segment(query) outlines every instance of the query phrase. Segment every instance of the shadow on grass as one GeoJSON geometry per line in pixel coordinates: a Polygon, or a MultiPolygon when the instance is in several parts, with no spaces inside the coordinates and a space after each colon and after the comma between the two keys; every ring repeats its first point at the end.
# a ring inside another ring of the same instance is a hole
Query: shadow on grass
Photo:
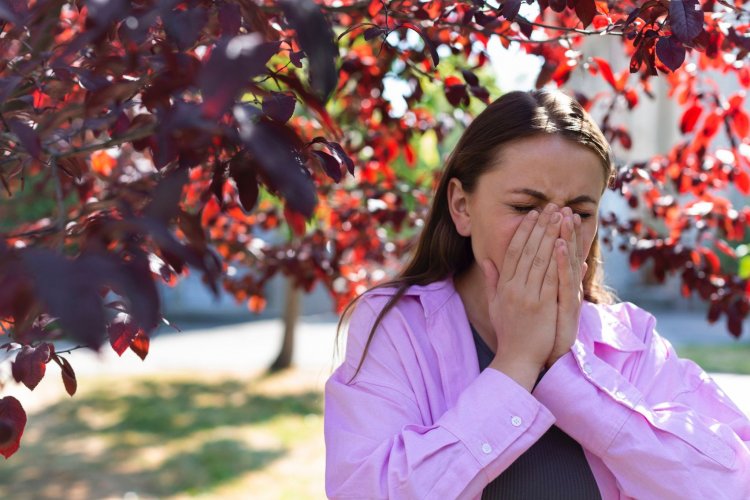
{"type": "Polygon", "coordinates": [[[255,393],[250,384],[238,381],[211,383],[181,381],[129,380],[126,388],[118,388],[116,384],[55,404],[32,416],[19,452],[0,466],[0,498],[56,498],[121,496],[129,490],[142,495],[166,495],[204,492],[253,470],[260,470],[287,453],[296,433],[304,432],[304,420],[309,415],[322,415],[322,395],[314,391],[275,397],[255,393]],[[268,442],[256,449],[248,446],[247,433],[254,431],[268,437],[268,442]]]}

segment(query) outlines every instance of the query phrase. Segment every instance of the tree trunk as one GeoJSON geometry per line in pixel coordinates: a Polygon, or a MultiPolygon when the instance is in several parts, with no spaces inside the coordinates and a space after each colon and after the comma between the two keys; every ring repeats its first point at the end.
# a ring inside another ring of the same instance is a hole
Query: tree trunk
{"type": "Polygon", "coordinates": [[[286,278],[286,284],[285,303],[283,319],[284,325],[284,334],[281,349],[276,359],[269,368],[269,372],[275,372],[289,368],[291,366],[294,347],[294,337],[296,325],[300,314],[301,300],[302,293],[300,289],[294,286],[294,278],[286,278]]]}

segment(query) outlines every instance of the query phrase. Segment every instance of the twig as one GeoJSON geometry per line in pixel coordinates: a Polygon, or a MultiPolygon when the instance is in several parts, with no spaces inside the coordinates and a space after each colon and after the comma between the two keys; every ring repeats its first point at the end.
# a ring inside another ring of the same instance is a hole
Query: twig
{"type": "Polygon", "coordinates": [[[58,158],[63,158],[79,154],[111,148],[125,143],[144,138],[152,134],[155,130],[155,126],[149,126],[130,135],[120,137],[96,144],[91,144],[78,148],[74,148],[70,150],[59,153],[55,155],[58,158]]]}
{"type": "Polygon", "coordinates": [[[86,345],[78,345],[74,347],[66,350],[59,351],[55,351],[57,355],[58,354],[70,353],[73,351],[83,348],[90,348],[90,346],[86,345]]]}

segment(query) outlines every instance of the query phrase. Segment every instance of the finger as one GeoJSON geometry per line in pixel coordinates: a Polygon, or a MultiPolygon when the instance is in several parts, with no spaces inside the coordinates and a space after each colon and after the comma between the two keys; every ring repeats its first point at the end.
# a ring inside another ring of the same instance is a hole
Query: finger
{"type": "Polygon", "coordinates": [[[585,262],[586,258],[583,252],[583,241],[581,233],[582,220],[579,214],[574,214],[573,219],[574,220],[575,236],[577,245],[577,254],[578,262],[585,262]]]}
{"type": "Polygon", "coordinates": [[[482,271],[485,279],[485,289],[488,301],[488,303],[492,303],[497,293],[497,289],[499,280],[499,274],[495,266],[490,259],[484,259],[480,265],[482,271]]]}
{"type": "Polygon", "coordinates": [[[536,225],[540,215],[537,210],[532,210],[526,215],[514,234],[506,250],[502,267],[499,278],[501,282],[506,282],[510,280],[516,272],[517,266],[529,236],[536,225]]]}
{"type": "MultiPolygon", "coordinates": [[[[547,301],[558,301],[559,285],[559,258],[555,257],[550,259],[544,278],[540,295],[540,299],[547,301]]],[[[560,239],[556,239],[555,245],[555,250],[560,243],[564,246],[564,241],[560,239]]]]}
{"type": "Polygon", "coordinates": [[[577,290],[574,286],[575,280],[573,263],[567,242],[562,239],[558,239],[555,246],[555,261],[557,262],[559,281],[559,286],[558,295],[560,304],[566,308],[574,304],[574,301],[577,290]]]}
{"type": "Polygon", "coordinates": [[[566,241],[568,255],[572,263],[573,277],[574,284],[580,276],[580,262],[577,257],[580,255],[579,248],[579,241],[575,229],[575,218],[571,211],[571,216],[566,216],[562,223],[561,231],[561,235],[566,241]]]}
{"type": "MultiPolygon", "coordinates": [[[[517,278],[523,283],[527,283],[530,270],[538,252],[540,244],[544,239],[550,222],[552,217],[557,211],[557,206],[551,203],[546,206],[544,210],[540,215],[538,220],[521,251],[515,271],[511,278],[517,278]]],[[[542,277],[546,267],[546,262],[542,269],[542,277]]],[[[560,230],[558,225],[557,231],[560,230]]]]}
{"type": "Polygon", "coordinates": [[[531,293],[535,292],[541,293],[542,284],[550,262],[551,261],[555,243],[559,236],[560,226],[562,215],[558,212],[553,214],[544,234],[538,249],[537,253],[531,263],[526,283],[531,293]]]}

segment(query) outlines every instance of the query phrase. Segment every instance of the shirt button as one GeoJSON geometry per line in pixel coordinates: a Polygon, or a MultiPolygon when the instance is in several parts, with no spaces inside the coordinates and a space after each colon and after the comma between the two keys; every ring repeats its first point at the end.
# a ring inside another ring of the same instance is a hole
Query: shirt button
{"type": "Polygon", "coordinates": [[[582,367],[582,368],[585,373],[589,375],[592,373],[592,369],[590,365],[587,363],[585,363],[582,367]]]}
{"type": "Polygon", "coordinates": [[[484,443],[481,448],[483,453],[488,454],[489,454],[492,452],[492,448],[490,444],[488,443],[484,443]]]}
{"type": "Polygon", "coordinates": [[[517,416],[513,416],[511,419],[511,423],[514,427],[518,427],[522,424],[522,420],[521,418],[517,416]]]}

